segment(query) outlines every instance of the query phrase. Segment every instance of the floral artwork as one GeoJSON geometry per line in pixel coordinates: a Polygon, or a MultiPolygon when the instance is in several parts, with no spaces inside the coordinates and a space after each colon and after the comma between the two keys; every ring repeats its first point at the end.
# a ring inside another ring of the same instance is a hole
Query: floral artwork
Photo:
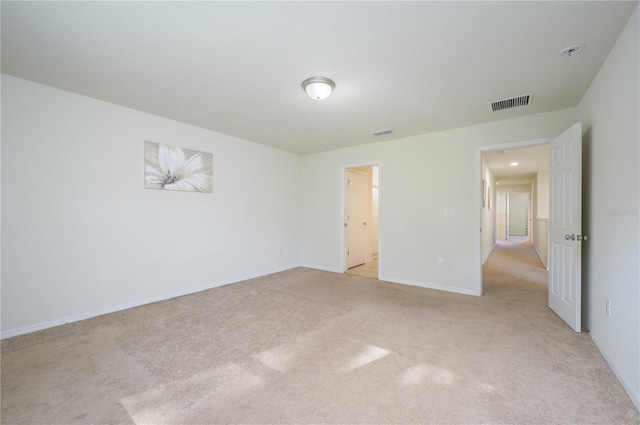
{"type": "Polygon", "coordinates": [[[145,141],[145,188],[200,192],[212,192],[212,154],[153,142],[145,141]]]}

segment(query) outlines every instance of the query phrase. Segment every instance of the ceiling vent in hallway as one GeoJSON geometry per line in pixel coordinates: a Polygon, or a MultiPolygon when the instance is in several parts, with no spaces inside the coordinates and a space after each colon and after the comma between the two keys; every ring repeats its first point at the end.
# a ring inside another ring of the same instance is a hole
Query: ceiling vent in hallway
{"type": "Polygon", "coordinates": [[[529,105],[529,103],[533,95],[532,93],[524,95],[515,97],[496,101],[491,102],[491,107],[493,112],[495,112],[529,105]]]}
{"type": "Polygon", "coordinates": [[[369,133],[372,134],[374,136],[380,136],[393,133],[393,130],[391,129],[382,129],[384,130],[380,130],[369,133]]]}

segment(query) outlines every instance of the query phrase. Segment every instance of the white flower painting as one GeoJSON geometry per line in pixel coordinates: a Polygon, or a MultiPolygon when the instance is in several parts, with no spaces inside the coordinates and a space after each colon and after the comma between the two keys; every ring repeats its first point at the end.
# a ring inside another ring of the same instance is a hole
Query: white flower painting
{"type": "Polygon", "coordinates": [[[185,191],[204,192],[212,193],[212,154],[153,142],[145,141],[145,188],[185,191]]]}

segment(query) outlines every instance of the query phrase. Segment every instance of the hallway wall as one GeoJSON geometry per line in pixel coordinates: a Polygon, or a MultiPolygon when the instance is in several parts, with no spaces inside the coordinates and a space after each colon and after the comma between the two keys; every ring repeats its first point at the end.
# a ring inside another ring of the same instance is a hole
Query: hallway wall
{"type": "Polygon", "coordinates": [[[482,178],[486,183],[487,187],[486,200],[486,205],[482,207],[482,249],[482,263],[484,263],[490,254],[494,247],[496,242],[496,204],[495,179],[491,171],[484,160],[482,160],[482,178]]]}
{"type": "Polygon", "coordinates": [[[533,244],[535,249],[546,268],[548,268],[548,247],[549,225],[549,172],[538,172],[534,184],[534,205],[532,221],[534,226],[533,231],[533,244]]]}
{"type": "Polygon", "coordinates": [[[640,248],[640,174],[638,166],[640,155],[640,128],[638,124],[640,111],[640,7],[636,7],[635,12],[578,107],[583,126],[583,233],[589,236],[589,241],[583,244],[583,316],[594,340],[636,405],[640,410],[640,270],[639,266],[640,248]],[[611,301],[611,316],[607,316],[605,309],[606,299],[611,301]]]}

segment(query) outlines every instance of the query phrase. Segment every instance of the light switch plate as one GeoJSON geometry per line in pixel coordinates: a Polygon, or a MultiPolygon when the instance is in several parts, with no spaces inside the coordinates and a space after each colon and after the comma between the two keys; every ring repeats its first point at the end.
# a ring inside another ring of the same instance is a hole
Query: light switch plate
{"type": "Polygon", "coordinates": [[[444,212],[445,217],[449,218],[454,217],[454,209],[445,209],[444,212]]]}

